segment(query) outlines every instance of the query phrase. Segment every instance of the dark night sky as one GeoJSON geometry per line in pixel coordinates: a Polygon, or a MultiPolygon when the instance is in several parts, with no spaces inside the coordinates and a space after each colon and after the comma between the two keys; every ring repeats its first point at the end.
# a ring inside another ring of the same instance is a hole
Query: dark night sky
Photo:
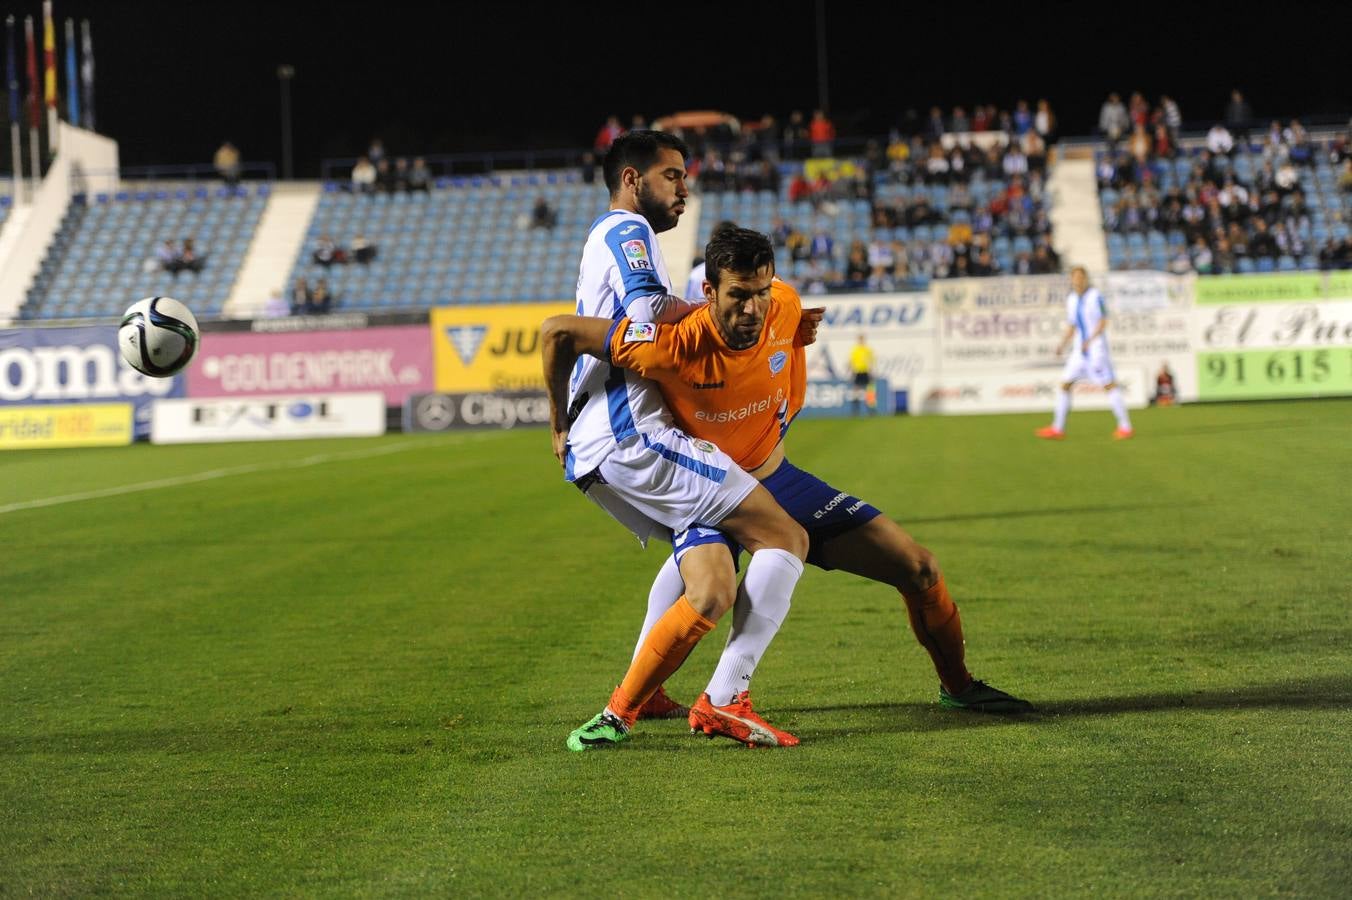
{"type": "MultiPolygon", "coordinates": [[[[225,136],[237,143],[246,161],[280,161],[279,62],[296,67],[292,95],[296,174],[317,176],[320,158],[355,155],[378,133],[392,153],[450,153],[489,149],[585,147],[607,113],[659,115],[679,109],[714,108],[748,116],[813,108],[818,93],[814,0],[743,4],[697,0],[679,4],[449,3],[430,9],[399,2],[124,2],[57,0],[59,69],[64,79],[63,18],[90,18],[96,48],[98,129],[120,141],[123,165],[206,162],[225,136]]],[[[1352,113],[1352,90],[1345,45],[1352,21],[1347,3],[1269,5],[1262,17],[1215,3],[1201,15],[1183,3],[940,3],[826,3],[828,71],[832,111],[842,131],[882,132],[905,108],[989,102],[1009,108],[1017,98],[1048,97],[1068,135],[1090,132],[1105,92],[1173,93],[1190,125],[1219,117],[1231,86],[1243,88],[1260,116],[1352,113]]],[[[8,13],[40,15],[38,1],[0,7],[8,13]]]]}

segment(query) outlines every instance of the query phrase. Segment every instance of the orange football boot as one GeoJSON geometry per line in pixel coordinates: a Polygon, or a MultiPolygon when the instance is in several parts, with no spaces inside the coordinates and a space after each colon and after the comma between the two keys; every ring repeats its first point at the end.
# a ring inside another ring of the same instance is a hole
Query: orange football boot
{"type": "Polygon", "coordinates": [[[717,707],[713,706],[707,693],[703,693],[691,709],[688,715],[692,733],[702,733],[711,738],[718,735],[726,736],[749,746],[789,747],[799,745],[799,739],[791,734],[773,727],[754,711],[748,691],[744,691],[735,696],[733,704],[717,707]]]}
{"type": "Polygon", "coordinates": [[[1044,439],[1053,440],[1063,440],[1065,436],[1065,432],[1052,426],[1046,426],[1035,431],[1036,436],[1044,439]]]}
{"type": "Polygon", "coordinates": [[[689,715],[690,709],[674,700],[665,692],[664,686],[659,686],[656,692],[643,704],[638,713],[637,719],[676,719],[689,715]]]}

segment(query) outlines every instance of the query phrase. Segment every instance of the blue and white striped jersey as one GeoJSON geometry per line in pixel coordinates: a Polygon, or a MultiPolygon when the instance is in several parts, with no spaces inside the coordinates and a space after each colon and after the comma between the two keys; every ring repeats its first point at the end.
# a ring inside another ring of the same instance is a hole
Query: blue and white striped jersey
{"type": "MultiPolygon", "coordinates": [[[[674,293],[657,239],[646,219],[635,213],[614,209],[594,221],[583,250],[577,289],[576,314],[618,320],[626,315],[634,322],[675,321],[695,306],[667,299],[674,293]]],[[[570,432],[565,471],[569,482],[590,472],[623,440],[672,425],[672,421],[656,385],[647,379],[589,356],[581,356],[574,368],[569,389],[570,432]]]]}
{"type": "MultiPolygon", "coordinates": [[[[1073,352],[1079,353],[1083,344],[1098,326],[1101,320],[1107,317],[1106,308],[1102,295],[1095,287],[1088,287],[1083,294],[1069,293],[1067,297],[1067,323],[1076,329],[1076,341],[1073,352]]],[[[1100,334],[1089,348],[1090,352],[1105,352],[1108,348],[1106,334],[1100,334]]]]}

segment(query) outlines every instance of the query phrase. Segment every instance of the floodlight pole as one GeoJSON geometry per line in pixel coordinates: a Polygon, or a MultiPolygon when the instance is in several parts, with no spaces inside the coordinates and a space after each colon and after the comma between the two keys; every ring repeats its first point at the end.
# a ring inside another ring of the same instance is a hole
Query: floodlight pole
{"type": "Polygon", "coordinates": [[[282,139],[282,176],[284,180],[291,180],[293,175],[292,130],[290,102],[290,85],[295,73],[294,66],[282,64],[278,67],[277,72],[280,84],[282,139]]]}
{"type": "Polygon", "coordinates": [[[817,48],[818,78],[818,106],[825,112],[829,114],[830,108],[828,82],[825,0],[816,0],[816,26],[817,48]]]}

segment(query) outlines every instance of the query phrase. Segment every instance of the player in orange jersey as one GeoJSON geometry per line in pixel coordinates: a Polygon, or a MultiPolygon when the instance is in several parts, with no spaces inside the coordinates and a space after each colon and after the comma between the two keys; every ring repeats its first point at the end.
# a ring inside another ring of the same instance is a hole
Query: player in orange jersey
{"type": "MultiPolygon", "coordinates": [[[[763,483],[779,503],[809,532],[808,562],[826,570],[836,568],[896,587],[904,597],[913,632],[932,657],[940,679],[940,702],[944,707],[991,712],[1024,712],[1031,705],[974,679],[966,668],[962,624],[934,555],[879,510],[793,466],[785,457],[781,438],[804,402],[805,360],[798,336],[801,301],[791,287],[773,279],[773,249],[764,235],[738,228],[710,242],[705,253],[708,306],[673,325],[653,326],[578,317],[558,317],[552,326],[570,333],[573,348],[623,366],[657,382],[678,426],[694,437],[714,441],[735,461],[763,483]]],[[[784,746],[798,743],[794,736],[765,724],[752,710],[748,688],[752,674],[788,611],[787,601],[772,609],[750,605],[739,595],[729,640],[708,689],[690,711],[691,727],[710,735],[723,734],[748,744],[784,746]]],[[[679,560],[691,547],[723,542],[734,556],[738,549],[717,530],[696,526],[672,538],[675,551],[659,573],[650,597],[645,631],[681,594],[679,560]]]]}

